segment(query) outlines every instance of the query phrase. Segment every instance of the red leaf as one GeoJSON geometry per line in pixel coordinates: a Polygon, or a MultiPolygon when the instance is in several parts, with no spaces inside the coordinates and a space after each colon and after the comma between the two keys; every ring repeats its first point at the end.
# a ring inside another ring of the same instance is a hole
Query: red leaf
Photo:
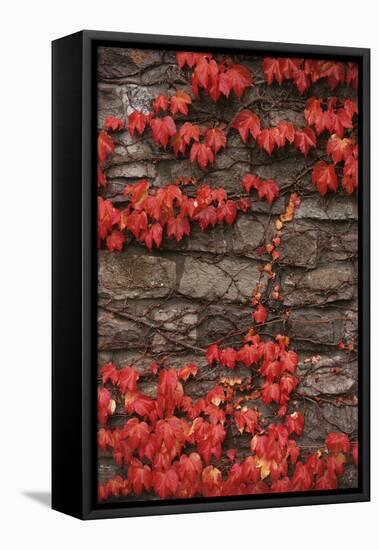
{"type": "Polygon", "coordinates": [[[268,312],[266,308],[261,304],[260,303],[253,314],[254,320],[259,324],[265,323],[266,319],[267,321],[268,312]]]}
{"type": "Polygon", "coordinates": [[[217,217],[219,222],[225,221],[228,225],[232,225],[236,217],[237,213],[237,207],[233,200],[229,200],[224,203],[219,204],[217,208],[217,217]]]}
{"type": "Polygon", "coordinates": [[[358,150],[356,145],[352,150],[352,154],[346,159],[343,171],[342,186],[346,192],[350,194],[354,192],[358,187],[358,150]]]}
{"type": "Polygon", "coordinates": [[[351,86],[355,89],[359,88],[358,87],[358,68],[356,63],[354,62],[348,62],[347,66],[346,75],[346,84],[351,86]]]}
{"type": "Polygon", "coordinates": [[[176,206],[180,206],[182,198],[182,193],[180,188],[176,185],[172,184],[168,184],[166,187],[159,189],[156,196],[159,201],[170,210],[173,208],[174,202],[177,202],[176,206]]]}
{"type": "Polygon", "coordinates": [[[179,216],[175,217],[168,218],[166,232],[169,237],[173,236],[179,242],[183,238],[183,234],[184,235],[190,236],[190,225],[187,217],[183,217],[185,218],[179,216]]]}
{"type": "Polygon", "coordinates": [[[181,136],[183,140],[186,145],[190,145],[189,144],[191,140],[198,142],[200,138],[200,127],[189,122],[185,122],[181,127],[179,131],[179,135],[181,136]]]}
{"type": "Polygon", "coordinates": [[[263,71],[266,82],[270,85],[273,83],[274,79],[281,85],[283,81],[283,76],[280,67],[279,60],[274,58],[264,58],[263,63],[263,71]]]}
{"type": "Polygon", "coordinates": [[[98,390],[97,413],[98,411],[98,421],[100,425],[104,425],[107,422],[108,416],[114,413],[116,406],[115,400],[111,399],[111,395],[109,391],[105,388],[99,388],[98,390]]]}
{"type": "Polygon", "coordinates": [[[218,344],[213,344],[209,346],[205,355],[207,359],[209,365],[212,365],[214,361],[215,362],[219,362],[220,360],[220,351],[217,345],[218,344]]]}
{"type": "Polygon", "coordinates": [[[165,471],[154,471],[152,479],[153,487],[155,492],[160,498],[164,499],[170,496],[175,496],[176,492],[178,488],[178,476],[176,472],[173,468],[171,468],[165,471]]]}
{"type": "Polygon", "coordinates": [[[150,467],[147,465],[145,465],[137,459],[133,458],[130,463],[128,467],[128,480],[131,486],[133,491],[137,496],[141,495],[143,489],[145,488],[146,492],[150,490],[152,485],[152,475],[150,467]]]}
{"type": "Polygon", "coordinates": [[[249,408],[245,406],[239,411],[235,412],[235,418],[237,427],[241,434],[245,431],[253,434],[256,429],[258,428],[258,424],[259,414],[257,410],[249,408]]]}
{"type": "Polygon", "coordinates": [[[225,133],[219,128],[215,128],[211,129],[208,129],[205,135],[205,145],[211,148],[216,155],[221,148],[226,146],[227,141],[225,133]]]}
{"type": "Polygon", "coordinates": [[[304,418],[301,412],[295,412],[290,415],[286,417],[285,421],[287,429],[289,434],[295,433],[299,437],[302,433],[304,425],[304,418]]]}
{"type": "Polygon", "coordinates": [[[184,140],[181,136],[179,132],[177,132],[171,137],[170,141],[170,145],[173,149],[176,156],[177,156],[180,151],[183,155],[184,155],[186,151],[186,144],[184,140]]]}
{"type": "Polygon", "coordinates": [[[206,54],[191,52],[177,52],[176,55],[177,64],[178,64],[180,68],[183,68],[186,64],[191,68],[197,63],[199,62],[201,58],[205,56],[206,54]]]}
{"type": "Polygon", "coordinates": [[[153,246],[154,242],[158,249],[162,240],[162,236],[163,230],[161,224],[157,223],[153,223],[149,228],[142,236],[141,234],[141,240],[143,240],[151,253],[153,246]]]}
{"type": "Polygon", "coordinates": [[[237,200],[237,208],[243,212],[246,213],[251,207],[252,203],[250,198],[242,198],[237,200]]]}
{"type": "Polygon", "coordinates": [[[258,198],[261,200],[265,198],[267,202],[271,205],[274,199],[278,197],[280,193],[278,185],[274,180],[268,179],[270,180],[261,181],[256,188],[258,193],[258,198]]]}
{"type": "Polygon", "coordinates": [[[258,176],[251,174],[248,173],[243,176],[242,181],[242,185],[246,192],[250,194],[251,188],[258,189],[261,184],[261,180],[258,176]]]}
{"type": "Polygon", "coordinates": [[[225,394],[223,388],[219,385],[217,385],[211,390],[207,393],[207,401],[212,404],[216,406],[219,406],[221,402],[225,401],[225,394]]]}
{"type": "Polygon", "coordinates": [[[129,414],[136,413],[141,416],[148,417],[152,412],[155,407],[155,403],[152,398],[137,392],[131,392],[129,391],[125,393],[124,408],[129,414]]]}
{"type": "Polygon", "coordinates": [[[329,164],[324,161],[320,161],[313,167],[312,178],[312,182],[317,188],[320,194],[323,196],[330,190],[335,192],[337,190],[338,182],[337,176],[333,165],[329,164]]]}
{"type": "Polygon", "coordinates": [[[297,73],[300,69],[303,61],[302,59],[290,58],[279,58],[279,69],[281,74],[284,79],[291,79],[295,77],[297,73]]]}
{"type": "Polygon", "coordinates": [[[156,114],[160,111],[158,110],[167,111],[168,107],[168,99],[166,95],[159,95],[153,103],[153,109],[156,114]]]}
{"type": "Polygon", "coordinates": [[[164,148],[166,148],[170,137],[176,133],[176,126],[171,116],[166,116],[162,118],[154,118],[150,120],[150,124],[153,134],[153,139],[156,144],[160,143],[164,148]]]}
{"type": "Polygon", "coordinates": [[[294,83],[301,95],[302,94],[311,86],[310,78],[306,73],[304,70],[298,70],[295,74],[293,78],[294,83]]]}
{"type": "Polygon", "coordinates": [[[345,433],[330,432],[327,436],[325,440],[326,447],[332,452],[337,454],[342,451],[343,452],[348,453],[350,449],[350,442],[348,437],[345,433]]]}
{"type": "Polygon", "coordinates": [[[238,130],[240,134],[242,141],[246,144],[248,137],[249,133],[256,139],[260,131],[260,121],[259,117],[249,110],[243,110],[237,113],[232,122],[231,127],[238,130]]]}
{"type": "Polygon", "coordinates": [[[220,360],[222,365],[227,367],[231,369],[234,369],[236,365],[237,359],[237,351],[233,348],[229,347],[221,351],[220,360]]]}
{"type": "Polygon", "coordinates": [[[314,126],[318,125],[321,118],[322,118],[323,112],[321,106],[321,99],[314,97],[312,97],[307,100],[306,106],[304,110],[304,116],[306,121],[309,126],[313,125],[314,126]]]}
{"type": "Polygon", "coordinates": [[[98,136],[98,158],[101,163],[105,161],[108,156],[114,152],[115,146],[112,139],[106,131],[102,130],[98,136]]]}
{"type": "Polygon", "coordinates": [[[181,369],[180,370],[178,374],[179,379],[181,379],[185,381],[187,381],[190,376],[196,376],[196,375],[198,371],[198,367],[193,363],[187,365],[181,369]]]}
{"type": "Polygon", "coordinates": [[[188,456],[184,454],[180,457],[177,470],[180,480],[188,480],[192,484],[194,484],[201,474],[203,469],[201,459],[198,453],[194,452],[188,455],[188,456]]]}
{"type": "Polygon", "coordinates": [[[280,388],[278,383],[276,383],[264,382],[263,386],[262,387],[262,398],[263,402],[267,405],[269,404],[273,401],[277,403],[279,403],[280,399],[280,388]]]}
{"type": "Polygon", "coordinates": [[[196,160],[202,169],[205,169],[208,163],[213,165],[214,159],[214,155],[212,149],[208,146],[204,144],[197,143],[193,143],[190,154],[190,159],[193,164],[196,160]]]}
{"type": "Polygon", "coordinates": [[[344,133],[345,133],[345,129],[349,129],[353,128],[352,117],[349,111],[344,108],[339,108],[336,112],[334,118],[334,123],[333,130],[339,137],[343,137],[344,133]]]}
{"type": "Polygon", "coordinates": [[[341,138],[334,134],[329,138],[327,145],[327,153],[332,156],[333,162],[336,164],[343,160],[345,161],[352,154],[353,144],[352,140],[349,138],[341,138]]]}
{"type": "Polygon", "coordinates": [[[139,378],[138,372],[132,367],[127,366],[119,370],[118,383],[120,390],[121,394],[124,394],[127,390],[131,391],[135,391],[137,388],[137,382],[139,378]]]}
{"type": "Polygon", "coordinates": [[[345,69],[343,64],[338,62],[330,63],[330,67],[326,70],[323,71],[322,76],[326,76],[329,88],[333,91],[339,83],[344,83],[345,79],[345,69]]]}
{"type": "Polygon", "coordinates": [[[172,114],[174,115],[179,112],[185,115],[189,114],[188,113],[188,107],[192,102],[191,98],[185,91],[178,90],[175,95],[171,97],[170,102],[170,109],[172,114]]]}
{"type": "Polygon", "coordinates": [[[258,198],[261,200],[265,198],[270,205],[274,199],[278,197],[280,193],[278,184],[274,180],[270,180],[262,181],[259,176],[255,176],[254,174],[245,174],[242,179],[242,185],[248,194],[252,188],[258,190],[258,198]]]}
{"type": "Polygon", "coordinates": [[[294,146],[304,154],[304,156],[307,156],[310,148],[316,147],[316,137],[314,131],[310,128],[307,127],[301,130],[296,130],[295,133],[294,146]]]}
{"type": "Polygon", "coordinates": [[[107,199],[105,200],[100,196],[98,196],[98,230],[100,239],[105,239],[107,233],[111,231],[113,225],[117,224],[120,218],[120,213],[113,205],[111,201],[107,199]]]}
{"type": "Polygon", "coordinates": [[[136,239],[139,239],[142,234],[147,230],[148,222],[147,216],[145,211],[140,211],[134,210],[127,218],[127,227],[129,231],[133,234],[136,239]]]}
{"type": "Polygon", "coordinates": [[[287,375],[281,377],[280,380],[280,388],[281,392],[286,394],[290,395],[297,385],[299,380],[295,377],[291,375],[287,374],[287,375]]]}
{"type": "Polygon", "coordinates": [[[107,236],[106,241],[106,245],[109,251],[113,252],[113,251],[117,250],[120,252],[122,251],[123,245],[125,241],[125,234],[118,230],[114,230],[107,236]]]}
{"type": "Polygon", "coordinates": [[[295,130],[293,125],[284,121],[280,121],[276,127],[272,128],[271,132],[274,138],[275,142],[278,147],[284,147],[287,140],[290,144],[294,141],[295,135],[295,130]]]}
{"type": "Polygon", "coordinates": [[[108,363],[103,366],[100,370],[100,372],[102,376],[102,383],[105,384],[109,379],[114,386],[117,383],[118,379],[118,372],[115,365],[112,363],[108,363]]]}
{"type": "Polygon", "coordinates": [[[141,136],[144,131],[148,120],[148,116],[142,112],[136,110],[131,113],[128,118],[128,130],[131,136],[135,136],[133,135],[136,129],[141,136]]]}
{"type": "Polygon", "coordinates": [[[262,151],[264,149],[271,157],[271,155],[275,145],[275,132],[273,132],[273,129],[269,128],[270,129],[265,129],[261,130],[256,139],[259,147],[262,151]]]}
{"type": "Polygon", "coordinates": [[[144,201],[148,194],[148,191],[150,186],[149,182],[145,180],[142,180],[137,183],[126,185],[123,191],[123,195],[125,196],[129,195],[132,206],[137,209],[142,205],[144,201]]]}
{"type": "Polygon", "coordinates": [[[106,176],[102,169],[98,166],[97,169],[97,181],[98,187],[106,187],[107,179],[106,181],[106,176]]]}
{"type": "Polygon", "coordinates": [[[254,346],[246,344],[237,352],[237,360],[245,364],[246,367],[250,367],[253,363],[255,363],[259,360],[260,356],[258,348],[254,346]]]}
{"type": "Polygon", "coordinates": [[[208,61],[207,57],[202,57],[196,65],[193,75],[200,86],[206,89],[208,89],[209,84],[212,84],[212,80],[218,77],[219,69],[217,63],[212,59],[208,61]]]}
{"type": "Polygon", "coordinates": [[[125,124],[124,121],[116,117],[112,116],[107,116],[105,120],[104,128],[107,129],[114,130],[112,131],[117,131],[121,130],[125,128],[125,124]]]}
{"type": "Polygon", "coordinates": [[[202,492],[203,496],[207,497],[218,496],[221,494],[222,480],[222,475],[220,470],[211,465],[210,465],[203,469],[202,476],[202,492]]]}
{"type": "Polygon", "coordinates": [[[242,96],[246,88],[252,86],[252,77],[251,73],[247,68],[239,64],[235,64],[230,66],[227,70],[220,75],[219,86],[221,91],[225,96],[229,96],[231,90],[233,90],[236,96],[239,98],[242,96]]]}
{"type": "Polygon", "coordinates": [[[295,467],[294,473],[291,479],[291,487],[293,491],[297,491],[308,490],[312,487],[312,478],[309,472],[307,465],[298,462],[295,467]]]}

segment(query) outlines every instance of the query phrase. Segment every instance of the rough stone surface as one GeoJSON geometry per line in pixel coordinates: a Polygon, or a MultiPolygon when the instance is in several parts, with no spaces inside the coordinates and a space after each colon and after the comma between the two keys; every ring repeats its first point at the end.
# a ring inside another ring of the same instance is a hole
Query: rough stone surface
{"type": "Polygon", "coordinates": [[[351,282],[354,282],[355,270],[351,264],[333,263],[303,272],[294,271],[287,274],[285,278],[283,287],[284,301],[285,305],[292,306],[300,304],[321,304],[343,300],[349,300],[353,298],[354,294],[354,288],[351,282]]]}
{"type": "MultiPolygon", "coordinates": [[[[191,236],[178,242],[165,236],[160,249],[149,254],[146,248],[129,238],[122,254],[99,250],[98,297],[98,365],[111,361],[120,366],[131,364],[140,372],[139,390],[151,396],[156,396],[156,378],[148,371],[152,361],[162,361],[177,369],[193,362],[199,367],[199,375],[185,384],[186,393],[196,400],[213,387],[221,375],[230,376],[230,369],[208,367],[203,353],[212,342],[239,347],[243,335],[251,326],[251,291],[260,281],[269,312],[268,324],[259,330],[264,339],[286,333],[291,339],[291,345],[300,355],[298,395],[294,404],[305,414],[305,428],[299,443],[306,450],[320,449],[329,431],[342,431],[356,439],[358,426],[357,303],[357,283],[358,211],[357,198],[341,191],[320,197],[311,181],[311,167],[325,152],[326,136],[318,136],[318,151],[311,151],[306,159],[291,146],[274,150],[271,156],[260,150],[252,139],[245,146],[234,129],[228,131],[228,146],[217,154],[215,163],[204,172],[185,156],[176,157],[169,148],[156,147],[148,130],[142,137],[121,131],[114,134],[115,152],[104,165],[108,185],[100,192],[122,209],[126,204],[122,193],[126,184],[147,178],[154,190],[182,176],[194,176],[202,184],[224,188],[232,198],[246,196],[240,182],[247,171],[277,181],[282,195],[270,205],[257,199],[256,191],[251,191],[252,207],[248,213],[239,213],[233,226],[217,225],[202,232],[196,223],[191,223],[191,236]],[[290,192],[299,193],[301,203],[293,221],[285,225],[279,250],[280,256],[274,265],[275,279],[270,281],[258,268],[270,260],[264,248],[275,233],[275,220],[286,208],[290,192]],[[274,284],[280,284],[283,303],[270,299],[274,284]],[[353,351],[338,351],[339,342],[352,343],[353,351]]],[[[176,65],[174,52],[100,47],[98,71],[98,127],[102,128],[106,116],[113,115],[125,119],[136,108],[148,113],[155,97],[161,93],[171,94],[179,87],[191,92],[183,72],[176,65]]],[[[268,88],[263,82],[260,57],[242,59],[253,72],[256,85],[244,93],[243,103],[259,114],[264,128],[285,119],[302,128],[305,102],[310,95],[325,96],[330,92],[321,81],[301,97],[290,82],[268,88]],[[258,96],[267,93],[268,97],[262,102],[258,96]]],[[[232,95],[229,99],[193,101],[187,120],[207,126],[217,121],[228,124],[242,105],[232,95]]],[[[119,472],[110,454],[104,452],[99,459],[99,481],[104,482],[119,472]]],[[[242,459],[249,451],[249,436],[238,437],[232,426],[227,439],[242,459]]],[[[340,487],[357,486],[356,469],[348,463],[340,487]]],[[[276,407],[265,407],[259,399],[247,403],[274,419],[276,407]]],[[[120,405],[110,421],[111,428],[125,423],[125,411],[120,405]]],[[[340,86],[333,92],[342,97],[352,97],[353,91],[340,86]]],[[[249,377],[251,371],[238,366],[232,376],[249,377]]],[[[185,191],[194,197],[197,186],[188,185],[185,191]]],[[[179,126],[185,117],[178,117],[179,126]]]]}
{"type": "Polygon", "coordinates": [[[104,252],[99,252],[99,283],[98,292],[100,297],[116,299],[147,298],[153,297],[158,298],[169,295],[174,289],[176,284],[176,264],[174,260],[158,256],[153,256],[141,253],[134,253],[129,250],[120,254],[111,254],[104,252]]]}
{"type": "Polygon", "coordinates": [[[227,302],[241,302],[246,303],[251,295],[252,290],[258,282],[259,276],[258,266],[255,262],[238,260],[229,258],[223,259],[216,264],[208,262],[204,259],[191,258],[187,257],[184,262],[183,271],[178,288],[178,292],[185,296],[210,301],[221,299],[227,302]]]}

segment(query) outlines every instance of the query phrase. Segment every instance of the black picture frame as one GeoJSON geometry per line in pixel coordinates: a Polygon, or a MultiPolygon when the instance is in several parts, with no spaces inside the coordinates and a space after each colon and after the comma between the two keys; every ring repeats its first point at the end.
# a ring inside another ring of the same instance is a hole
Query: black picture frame
{"type": "Polygon", "coordinates": [[[90,519],[290,506],[369,501],[370,495],[370,258],[370,49],[276,43],[92,31],[85,30],[52,42],[52,62],[53,123],[52,127],[53,185],[52,211],[53,219],[52,365],[52,508],[81,519],[90,519]],[[149,48],[216,51],[263,54],[355,60],[359,65],[360,157],[359,226],[359,489],[238,497],[141,502],[107,505],[96,504],[96,372],[91,366],[96,363],[96,307],[97,285],[96,240],[96,196],[93,183],[96,172],[96,48],[100,45],[149,48]]]}

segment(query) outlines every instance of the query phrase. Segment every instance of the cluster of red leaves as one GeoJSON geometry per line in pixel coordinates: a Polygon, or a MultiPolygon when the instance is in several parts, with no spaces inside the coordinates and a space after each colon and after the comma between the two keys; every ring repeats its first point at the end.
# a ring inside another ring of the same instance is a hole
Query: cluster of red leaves
{"type": "MultiPolygon", "coordinates": [[[[229,379],[225,377],[203,397],[195,400],[185,394],[183,383],[199,372],[197,366],[191,363],[179,370],[159,368],[157,364],[147,373],[138,373],[130,364],[120,369],[110,362],[101,368],[102,386],[99,390],[99,415],[98,446],[102,453],[111,453],[117,465],[126,475],[117,475],[98,488],[99,501],[111,497],[147,494],[153,492],[160,498],[188,498],[200,495],[207,496],[234,495],[336,488],[337,476],[343,473],[346,455],[350,450],[350,442],[345,434],[332,433],[327,436],[325,449],[309,455],[305,462],[299,461],[300,451],[295,438],[301,436],[304,424],[303,415],[297,411],[286,415],[289,396],[297,384],[296,371],[298,360],[296,353],[288,349],[288,339],[279,335],[275,341],[263,341],[249,330],[239,351],[232,348],[221,349],[215,344],[209,347],[206,354],[209,365],[218,363],[234,370],[238,362],[262,377],[261,398],[265,404],[275,403],[279,404],[278,417],[283,416],[283,422],[267,424],[258,409],[240,403],[243,397],[238,397],[242,379],[229,379]],[[227,431],[234,425],[241,437],[250,437],[250,454],[238,459],[235,450],[223,447],[227,431]],[[109,415],[115,410],[111,393],[118,398],[128,416],[124,424],[111,429],[106,427],[109,415]],[[156,397],[147,396],[138,389],[139,377],[150,376],[153,371],[158,377],[156,397]]],[[[357,463],[358,449],[354,443],[352,454],[353,460],[357,463]]]]}
{"type": "MultiPolygon", "coordinates": [[[[209,365],[219,364],[234,370],[239,363],[248,368],[255,367],[262,377],[261,392],[262,401],[267,405],[273,402],[280,406],[277,416],[282,416],[286,414],[291,394],[298,384],[298,380],[295,375],[298,363],[298,356],[294,351],[288,350],[289,339],[281,335],[276,336],[276,341],[262,341],[259,335],[250,331],[245,337],[243,346],[238,350],[231,347],[220,349],[217,344],[212,344],[205,353],[209,365]]],[[[253,315],[257,325],[266,322],[267,312],[261,303],[253,315]]]]}
{"type": "Polygon", "coordinates": [[[345,84],[350,85],[357,89],[358,83],[358,69],[356,63],[349,63],[345,64],[340,62],[330,61],[289,58],[274,58],[268,57],[263,59],[263,71],[266,82],[270,85],[275,81],[280,85],[286,80],[292,80],[301,95],[320,79],[326,79],[329,89],[333,91],[339,84],[345,84]]]}
{"type": "Polygon", "coordinates": [[[247,193],[250,193],[251,189],[255,189],[257,192],[259,200],[265,199],[271,205],[275,198],[279,197],[280,192],[278,184],[274,180],[270,179],[266,180],[261,180],[259,176],[248,173],[243,176],[242,182],[242,186],[247,193]]]}
{"type": "Polygon", "coordinates": [[[349,195],[358,189],[358,148],[353,137],[344,135],[353,129],[353,118],[357,111],[356,103],[350,100],[339,100],[333,97],[324,102],[318,98],[313,97],[308,100],[304,113],[307,123],[315,128],[317,135],[327,130],[330,135],[327,143],[326,152],[332,158],[333,164],[320,160],[313,169],[312,180],[321,195],[325,195],[328,191],[336,192],[338,187],[338,175],[336,171],[337,165],[343,162],[341,183],[343,188],[349,195]]]}
{"type": "Polygon", "coordinates": [[[344,136],[345,131],[353,129],[353,121],[354,115],[358,113],[357,103],[349,99],[341,100],[335,97],[330,97],[325,101],[319,98],[310,97],[307,102],[304,111],[304,116],[308,125],[314,127],[317,135],[320,135],[323,131],[327,131],[331,134],[335,134],[341,138],[344,136]]]}
{"type": "Polygon", "coordinates": [[[251,73],[248,68],[240,64],[236,64],[227,59],[219,64],[210,54],[186,52],[179,52],[176,54],[177,62],[180,68],[187,66],[193,70],[191,77],[192,86],[192,90],[195,96],[199,97],[199,88],[203,89],[215,102],[222,96],[229,97],[233,91],[237,98],[241,98],[245,90],[253,85],[253,78],[251,73]]]}
{"type": "Polygon", "coordinates": [[[125,130],[125,122],[118,118],[113,116],[107,116],[105,120],[103,129],[99,132],[97,142],[97,155],[98,159],[97,168],[97,182],[98,188],[102,187],[106,187],[106,178],[104,168],[107,158],[114,153],[115,145],[111,136],[110,133],[125,130]]]}
{"type": "Polygon", "coordinates": [[[224,131],[225,125],[221,124],[212,128],[199,126],[186,121],[179,129],[172,117],[167,115],[160,118],[155,118],[150,114],[145,114],[139,111],[135,111],[129,115],[128,124],[129,133],[133,136],[136,129],[141,135],[147,127],[151,127],[154,142],[161,145],[166,149],[169,144],[176,156],[180,153],[185,156],[188,147],[191,163],[197,162],[202,169],[205,169],[208,164],[213,164],[217,153],[226,146],[227,138],[224,131]]]}
{"type": "MultiPolygon", "coordinates": [[[[178,184],[170,184],[158,189],[152,189],[148,181],[142,179],[139,183],[127,185],[124,190],[124,194],[128,203],[124,209],[117,209],[110,200],[98,196],[98,227],[99,247],[104,240],[108,250],[112,251],[116,250],[121,251],[126,238],[125,230],[137,240],[144,243],[151,251],[154,245],[159,249],[164,234],[179,241],[185,236],[189,236],[191,231],[191,222],[197,222],[203,232],[210,226],[223,223],[230,225],[234,223],[238,210],[246,211],[251,205],[251,201],[247,199],[231,200],[223,188],[212,188],[207,185],[198,186],[194,198],[186,195],[178,184]]],[[[271,195],[264,195],[260,190],[260,199],[264,196],[272,201],[271,195]]]]}
{"type": "Polygon", "coordinates": [[[275,147],[282,148],[287,144],[292,144],[298,150],[307,156],[310,149],[316,147],[316,136],[314,132],[310,127],[300,128],[295,128],[292,123],[281,121],[275,126],[268,128],[261,129],[261,123],[259,117],[250,110],[246,109],[237,113],[230,126],[238,131],[243,142],[246,143],[250,134],[256,141],[260,149],[265,151],[271,156],[275,147]]]}
{"type": "MultiPolygon", "coordinates": [[[[101,382],[98,392],[98,444],[101,452],[111,454],[123,475],[117,475],[98,488],[99,500],[107,500],[110,496],[146,495],[152,492],[160,498],[233,495],[311,490],[335,489],[350,452],[354,464],[358,463],[358,444],[351,444],[346,434],[329,433],[324,448],[301,458],[296,438],[302,435],[304,420],[300,411],[289,412],[290,399],[299,382],[297,375],[298,355],[289,348],[289,338],[280,334],[274,340],[263,340],[256,331],[267,322],[269,312],[259,283],[252,294],[254,328],[247,332],[240,347],[219,347],[216,343],[209,346],[205,354],[209,366],[225,367],[232,371],[243,366],[249,374],[244,382],[239,376],[222,376],[216,385],[202,397],[195,400],[185,393],[185,383],[200,372],[196,364],[190,363],[177,371],[153,362],[147,373],[137,371],[131,364],[119,368],[111,362],[101,368],[101,382]],[[238,458],[236,450],[224,445],[229,431],[250,439],[250,453],[238,458]],[[268,425],[264,415],[250,402],[260,399],[265,406],[274,407],[278,421],[268,425]],[[156,395],[145,395],[139,387],[140,377],[157,377],[156,395]],[[111,429],[108,423],[118,407],[128,416],[125,423],[111,429]],[[253,376],[258,385],[252,385],[253,376]]],[[[109,199],[98,198],[98,221],[99,247],[103,241],[109,251],[121,251],[128,235],[143,243],[150,249],[161,246],[163,234],[178,241],[191,233],[191,222],[197,222],[202,230],[220,223],[233,224],[238,210],[245,212],[252,206],[249,198],[231,200],[223,188],[198,187],[193,197],[184,193],[181,186],[198,183],[192,178],[180,178],[174,183],[155,190],[144,180],[124,188],[126,207],[118,210],[109,199]]],[[[290,144],[307,156],[310,149],[316,147],[317,136],[326,130],[330,133],[326,151],[334,163],[319,161],[313,169],[312,180],[321,194],[338,189],[337,171],[341,172],[343,188],[350,194],[357,188],[357,147],[352,136],[353,118],[357,111],[355,103],[347,100],[309,98],[304,113],[307,127],[300,129],[284,121],[271,128],[261,128],[260,118],[248,109],[241,110],[232,120],[231,127],[237,130],[245,144],[251,134],[260,149],[271,155],[274,149],[290,144]]],[[[171,147],[175,155],[186,154],[203,169],[214,163],[215,155],[227,145],[226,124],[206,128],[186,121],[178,128],[176,117],[186,116],[193,99],[186,91],[178,90],[170,97],[161,94],[153,101],[152,112],[133,111],[127,119],[130,136],[141,135],[150,127],[154,142],[164,148],[171,147]]],[[[229,97],[232,91],[238,99],[254,83],[248,68],[228,60],[218,62],[208,53],[177,52],[177,61],[180,68],[189,67],[192,71],[192,93],[198,98],[201,90],[216,101],[222,96],[229,97]]],[[[310,60],[265,58],[263,68],[267,84],[292,80],[301,94],[320,78],[326,78],[331,90],[342,83],[357,87],[357,65],[310,60]]],[[[123,121],[111,115],[98,135],[98,187],[106,186],[105,168],[107,159],[116,150],[111,134],[126,129],[123,121]]],[[[260,269],[270,279],[275,279],[274,262],[281,256],[278,250],[284,225],[292,220],[300,202],[297,194],[292,194],[285,210],[275,222],[275,235],[264,248],[272,260],[260,269]]],[[[262,180],[254,174],[245,174],[241,185],[248,194],[254,188],[259,199],[271,204],[279,195],[279,187],[274,180],[262,180]]],[[[280,285],[274,285],[271,298],[280,301],[280,285]]]]}

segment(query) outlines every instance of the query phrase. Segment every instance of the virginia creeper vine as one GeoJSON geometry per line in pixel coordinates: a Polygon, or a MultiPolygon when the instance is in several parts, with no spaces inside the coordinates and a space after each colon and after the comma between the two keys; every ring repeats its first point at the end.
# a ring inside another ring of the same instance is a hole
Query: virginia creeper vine
{"type": "MultiPolygon", "coordinates": [[[[193,362],[178,370],[171,368],[168,361],[152,362],[146,373],[136,370],[133,364],[121,367],[110,362],[101,367],[98,394],[98,444],[101,451],[111,453],[121,473],[98,487],[99,501],[105,501],[111,497],[140,497],[179,498],[335,489],[347,461],[358,462],[358,446],[345,433],[331,432],[326,438],[324,447],[308,453],[296,443],[303,431],[304,417],[292,400],[299,382],[297,353],[291,349],[289,337],[278,333],[275,338],[264,338],[260,331],[268,322],[269,309],[274,302],[284,316],[288,313],[282,305],[281,286],[275,281],[283,233],[302,202],[297,193],[286,195],[286,209],[273,221],[274,235],[263,247],[268,259],[260,267],[260,282],[252,289],[250,329],[240,332],[240,346],[229,346],[220,341],[211,342],[202,351],[209,369],[229,368],[230,376],[220,376],[213,389],[195,401],[186,393],[186,384],[201,376],[201,369],[193,362]],[[241,437],[249,434],[249,447],[243,455],[224,445],[228,430],[241,437]],[[110,429],[107,421],[121,405],[128,417],[123,426],[110,429]],[[152,397],[140,392],[139,381],[144,378],[156,378],[156,396],[152,397]],[[274,419],[267,418],[254,403],[260,402],[275,409],[274,419]],[[246,376],[233,375],[237,365],[245,368],[246,376]]],[[[346,194],[353,194],[358,187],[357,104],[349,99],[310,97],[306,102],[303,127],[297,127],[285,120],[266,128],[253,109],[243,103],[244,91],[254,85],[254,78],[248,68],[227,58],[219,60],[209,53],[177,52],[177,65],[191,81],[192,95],[180,89],[169,97],[163,94],[154,99],[150,112],[133,111],[126,121],[109,115],[98,135],[98,246],[112,252],[127,251],[129,243],[134,240],[151,250],[159,249],[164,239],[189,239],[196,224],[202,232],[218,224],[232,225],[238,216],[254,211],[256,201],[265,200],[270,206],[283,193],[277,182],[248,172],[242,177],[239,196],[229,196],[225,189],[202,183],[193,177],[181,177],[157,189],[146,179],[125,186],[123,193],[126,207],[118,208],[101,194],[107,183],[106,174],[107,160],[115,151],[114,134],[127,130],[132,137],[151,137],[157,147],[170,150],[176,157],[187,158],[204,171],[214,165],[217,155],[227,147],[231,133],[238,133],[240,140],[248,147],[255,141],[260,150],[271,156],[276,148],[295,148],[306,157],[326,143],[324,155],[316,154],[311,179],[321,196],[337,192],[339,185],[346,194]],[[214,101],[234,95],[243,105],[230,121],[204,126],[185,120],[194,102],[206,95],[214,101]]],[[[319,80],[325,79],[331,92],[338,86],[357,86],[357,66],[351,63],[283,58],[264,58],[261,66],[268,87],[291,81],[301,95],[319,80]]]]}

